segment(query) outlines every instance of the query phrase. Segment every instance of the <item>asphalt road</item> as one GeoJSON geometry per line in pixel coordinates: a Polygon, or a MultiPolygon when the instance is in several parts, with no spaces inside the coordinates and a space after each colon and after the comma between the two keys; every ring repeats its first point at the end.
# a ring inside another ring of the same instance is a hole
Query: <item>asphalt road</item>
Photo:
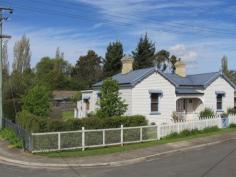
{"type": "Polygon", "coordinates": [[[0,177],[236,177],[236,141],[231,141],[223,144],[219,144],[214,146],[197,149],[189,151],[181,152],[167,155],[156,158],[140,163],[128,166],[112,167],[86,168],[73,168],[61,170],[30,169],[25,168],[15,167],[7,165],[0,164],[0,177]]]}

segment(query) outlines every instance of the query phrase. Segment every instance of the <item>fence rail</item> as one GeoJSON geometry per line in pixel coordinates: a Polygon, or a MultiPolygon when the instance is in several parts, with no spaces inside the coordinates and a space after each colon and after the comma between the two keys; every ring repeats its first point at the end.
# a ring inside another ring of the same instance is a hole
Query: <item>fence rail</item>
{"type": "Polygon", "coordinates": [[[84,148],[101,147],[119,145],[123,146],[125,144],[135,143],[158,140],[169,135],[173,133],[179,133],[185,130],[193,130],[195,129],[202,130],[205,128],[217,126],[220,128],[224,128],[233,123],[236,124],[236,115],[229,115],[228,119],[223,119],[219,117],[213,117],[196,120],[175,122],[168,124],[146,126],[132,127],[123,127],[122,125],[118,128],[87,130],[83,126],[82,130],[74,131],[57,132],[39,133],[29,133],[18,125],[7,119],[3,119],[3,125],[4,127],[13,129],[18,136],[23,139],[25,149],[32,151],[32,153],[40,152],[44,152],[79,149],[84,150],[86,149],[84,148]]]}
{"type": "Polygon", "coordinates": [[[13,130],[19,138],[20,137],[23,141],[23,148],[29,150],[29,151],[33,150],[32,147],[32,143],[31,134],[29,133],[19,125],[15,123],[8,119],[3,119],[3,127],[5,128],[9,128],[13,130]]]}
{"type": "MultiPolygon", "coordinates": [[[[85,148],[100,147],[119,145],[123,146],[125,144],[136,143],[150,141],[158,140],[169,135],[173,133],[179,133],[185,130],[193,130],[195,129],[202,130],[205,128],[217,126],[220,128],[224,128],[223,125],[223,119],[219,117],[212,117],[198,120],[186,121],[175,122],[170,124],[146,126],[134,127],[125,127],[106,129],[87,130],[83,128],[78,131],[57,132],[41,133],[32,133],[32,153],[40,152],[44,152],[65,150],[80,149],[84,150],[85,148]]],[[[236,115],[230,115],[228,119],[228,124],[236,123],[236,115]]]]}

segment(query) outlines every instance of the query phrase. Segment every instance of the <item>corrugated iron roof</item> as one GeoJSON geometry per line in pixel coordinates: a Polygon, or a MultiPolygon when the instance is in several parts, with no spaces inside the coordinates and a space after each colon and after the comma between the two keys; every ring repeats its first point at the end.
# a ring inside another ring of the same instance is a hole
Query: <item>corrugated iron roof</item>
{"type": "MultiPolygon", "coordinates": [[[[177,74],[173,73],[165,73],[159,70],[157,70],[153,67],[149,67],[151,68],[140,69],[132,71],[126,74],[122,74],[122,73],[117,74],[112,77],[114,79],[122,86],[133,86],[135,85],[151,74],[155,72],[157,72],[173,84],[176,88],[183,87],[206,87],[213,81],[220,76],[224,77],[235,89],[235,86],[228,78],[221,74],[221,72],[215,72],[199,74],[192,75],[188,75],[185,77],[178,76],[177,74]]],[[[102,85],[103,81],[101,81],[93,85],[95,87],[99,87],[102,85]]]]}

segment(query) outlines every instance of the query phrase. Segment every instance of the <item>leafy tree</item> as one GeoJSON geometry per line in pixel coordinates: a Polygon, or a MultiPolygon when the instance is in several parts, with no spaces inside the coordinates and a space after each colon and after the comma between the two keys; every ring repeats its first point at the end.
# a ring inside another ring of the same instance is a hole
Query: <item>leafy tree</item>
{"type": "Polygon", "coordinates": [[[172,72],[174,72],[176,69],[175,64],[176,62],[182,60],[179,58],[178,60],[177,57],[174,55],[173,54],[170,58],[171,67],[170,65],[170,67],[172,72]]]}
{"type": "Polygon", "coordinates": [[[104,81],[102,86],[101,89],[100,109],[98,112],[103,116],[106,117],[106,116],[110,117],[115,116],[119,116],[125,113],[127,109],[127,104],[124,103],[124,102],[119,95],[119,86],[117,82],[111,78],[109,78],[104,81]]]}
{"type": "Polygon", "coordinates": [[[107,51],[105,55],[105,61],[103,69],[104,75],[105,77],[109,77],[118,73],[121,71],[121,65],[122,67],[121,60],[124,55],[123,52],[123,47],[121,43],[122,42],[117,41],[116,42],[110,43],[107,48],[107,51]]]}
{"type": "Polygon", "coordinates": [[[155,61],[157,65],[158,68],[164,72],[165,71],[168,69],[169,70],[172,72],[176,71],[175,70],[175,63],[179,60],[182,60],[179,58],[178,60],[177,58],[175,55],[170,55],[170,52],[169,52],[165,50],[160,50],[160,51],[156,53],[155,57],[155,61]]]}
{"type": "Polygon", "coordinates": [[[52,59],[48,57],[43,57],[40,61],[36,66],[36,74],[37,82],[45,85],[51,89],[70,89],[70,83],[71,77],[72,67],[68,62],[61,58],[52,59]]]}
{"type": "Polygon", "coordinates": [[[30,42],[29,38],[26,37],[26,35],[23,35],[21,39],[15,43],[14,50],[13,70],[13,71],[18,73],[20,74],[29,69],[30,69],[31,52],[30,47],[30,42]]]}
{"type": "Polygon", "coordinates": [[[47,117],[50,111],[50,94],[48,90],[49,89],[44,86],[40,85],[37,85],[31,89],[22,99],[23,104],[22,109],[27,111],[35,115],[40,116],[47,117]]]}
{"type": "Polygon", "coordinates": [[[162,70],[163,71],[165,71],[166,70],[168,66],[170,61],[169,60],[170,54],[169,52],[165,50],[162,50],[158,52],[157,53],[155,56],[155,60],[158,68],[162,70]]]}
{"type": "Polygon", "coordinates": [[[82,89],[86,89],[91,88],[92,84],[93,84],[98,81],[101,80],[102,76],[101,57],[96,54],[93,50],[89,50],[86,56],[80,56],[79,60],[78,60],[74,69],[73,76],[73,77],[77,79],[78,82],[76,83],[80,84],[80,88],[82,89]]]}
{"type": "Polygon", "coordinates": [[[148,38],[147,33],[146,33],[144,37],[141,37],[137,46],[135,50],[135,51],[132,52],[134,59],[134,67],[135,69],[139,69],[153,66],[153,62],[155,55],[155,44],[148,38]]]}

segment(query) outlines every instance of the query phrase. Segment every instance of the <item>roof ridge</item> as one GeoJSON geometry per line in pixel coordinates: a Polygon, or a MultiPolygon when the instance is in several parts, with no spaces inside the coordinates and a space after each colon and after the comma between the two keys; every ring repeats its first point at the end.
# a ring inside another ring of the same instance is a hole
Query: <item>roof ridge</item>
{"type": "Polygon", "coordinates": [[[218,71],[216,72],[209,72],[203,73],[193,74],[189,74],[186,76],[191,76],[200,75],[207,74],[211,74],[215,73],[215,74],[220,72],[218,71]]]}

